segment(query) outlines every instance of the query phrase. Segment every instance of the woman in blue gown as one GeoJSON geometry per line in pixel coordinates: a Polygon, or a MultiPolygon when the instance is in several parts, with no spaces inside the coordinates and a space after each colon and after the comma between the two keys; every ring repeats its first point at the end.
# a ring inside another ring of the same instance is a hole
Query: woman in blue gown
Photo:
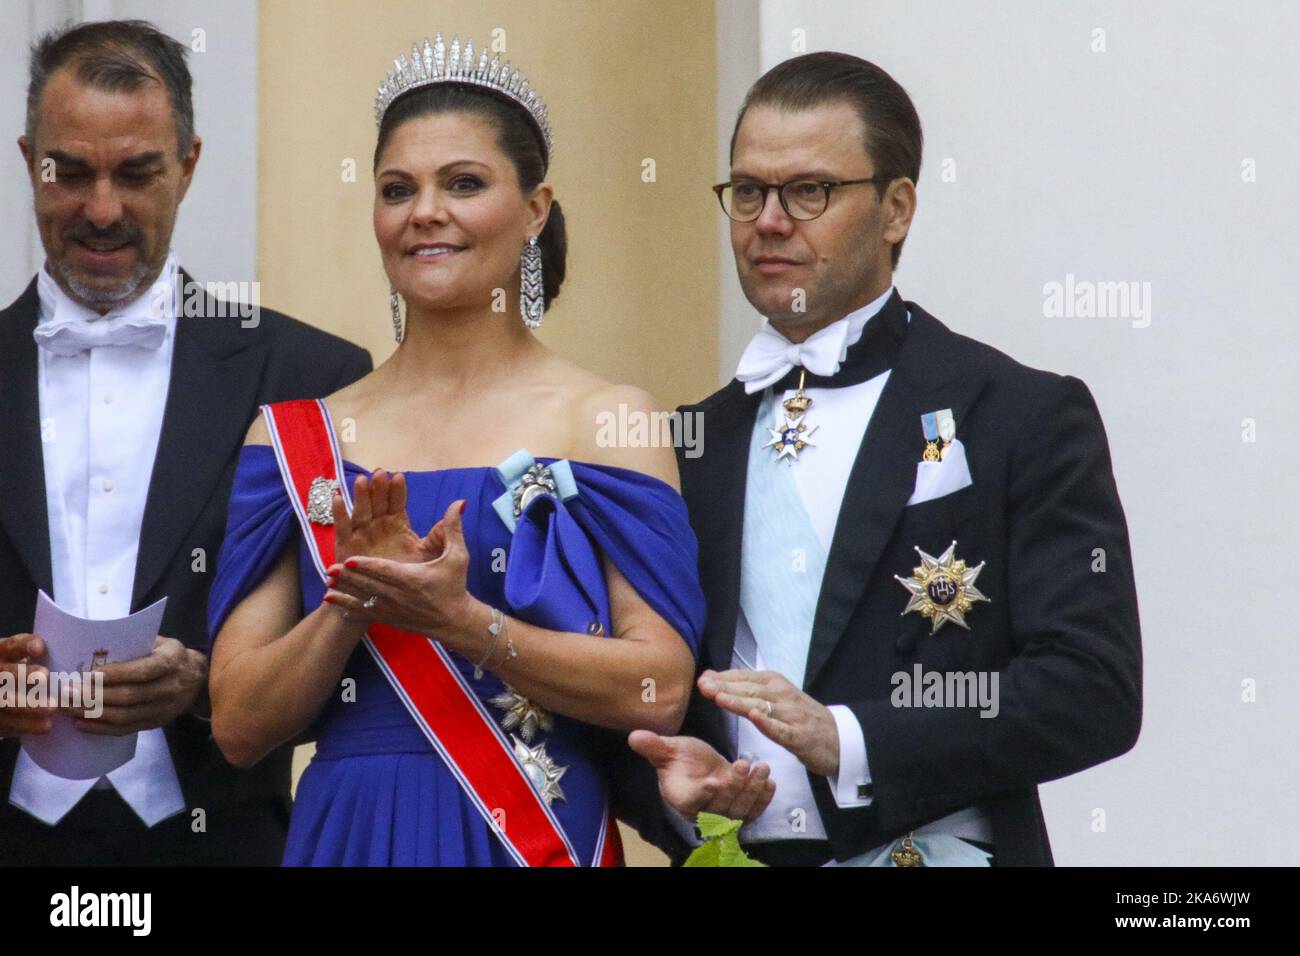
{"type": "Polygon", "coordinates": [[[236,470],[228,527],[209,603],[213,734],[231,763],[247,767],[289,741],[315,739],[316,755],[299,782],[285,857],[287,865],[608,865],[619,857],[608,809],[608,752],[637,727],[675,734],[689,698],[705,606],[696,575],[696,544],[679,494],[673,450],[612,440],[597,427],[605,412],[626,421],[657,414],[648,394],[604,381],[543,347],[532,331],[564,276],[564,222],[545,177],[551,150],[549,122],[534,91],[440,38],[380,88],[373,225],[385,271],[407,310],[396,353],[368,377],[322,400],[274,405],[253,425],[236,470]],[[432,714],[454,697],[457,718],[432,714]],[[503,310],[502,290],[522,289],[503,310]]]}

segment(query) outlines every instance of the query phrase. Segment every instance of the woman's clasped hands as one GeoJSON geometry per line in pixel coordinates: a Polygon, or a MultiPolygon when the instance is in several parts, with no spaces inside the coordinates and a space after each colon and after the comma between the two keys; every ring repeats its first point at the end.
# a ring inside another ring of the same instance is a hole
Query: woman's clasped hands
{"type": "Polygon", "coordinates": [[[471,616],[475,600],[467,591],[468,556],[462,522],[465,500],[455,500],[425,536],[419,537],[411,527],[407,510],[406,477],[377,468],[370,477],[358,476],[353,489],[354,507],[350,516],[338,491],[332,504],[336,541],[336,562],[329,568],[325,601],[342,611],[347,620],[367,627],[374,622],[439,639],[462,629],[471,616]]]}

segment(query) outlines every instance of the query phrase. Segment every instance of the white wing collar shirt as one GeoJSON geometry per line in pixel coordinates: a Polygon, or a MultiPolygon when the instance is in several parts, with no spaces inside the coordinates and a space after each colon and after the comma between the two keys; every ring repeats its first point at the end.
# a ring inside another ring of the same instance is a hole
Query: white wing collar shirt
{"type": "MultiPolygon", "coordinates": [[[[39,400],[54,599],[66,611],[91,619],[113,619],[130,613],[142,521],[168,394],[176,326],[177,261],[170,255],[160,276],[146,294],[102,316],[70,299],[44,268],[37,279],[41,315],[33,335],[38,345],[39,400]]],[[[135,757],[99,780],[67,780],[48,773],[20,751],[9,802],[53,826],[93,788],[114,788],[149,827],[184,809],[184,801],[162,728],[139,732],[135,757]]]]}

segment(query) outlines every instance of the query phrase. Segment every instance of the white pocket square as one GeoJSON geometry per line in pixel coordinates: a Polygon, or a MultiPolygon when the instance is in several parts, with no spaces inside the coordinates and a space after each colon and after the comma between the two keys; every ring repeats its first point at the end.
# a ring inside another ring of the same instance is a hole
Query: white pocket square
{"type": "Polygon", "coordinates": [[[929,462],[925,461],[918,462],[915,486],[907,505],[915,505],[951,494],[972,484],[964,447],[959,439],[954,439],[940,461],[929,462]]]}

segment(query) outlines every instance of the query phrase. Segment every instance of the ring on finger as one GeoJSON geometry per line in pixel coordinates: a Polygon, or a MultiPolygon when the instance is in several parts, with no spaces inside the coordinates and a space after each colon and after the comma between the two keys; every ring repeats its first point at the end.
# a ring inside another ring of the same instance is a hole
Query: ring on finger
{"type": "Polygon", "coordinates": [[[770,720],[773,716],[774,709],[773,704],[770,700],[765,700],[766,707],[767,711],[767,716],[770,720]]]}
{"type": "Polygon", "coordinates": [[[363,608],[368,610],[374,607],[377,603],[377,595],[372,595],[365,600],[362,604],[363,608]]]}

